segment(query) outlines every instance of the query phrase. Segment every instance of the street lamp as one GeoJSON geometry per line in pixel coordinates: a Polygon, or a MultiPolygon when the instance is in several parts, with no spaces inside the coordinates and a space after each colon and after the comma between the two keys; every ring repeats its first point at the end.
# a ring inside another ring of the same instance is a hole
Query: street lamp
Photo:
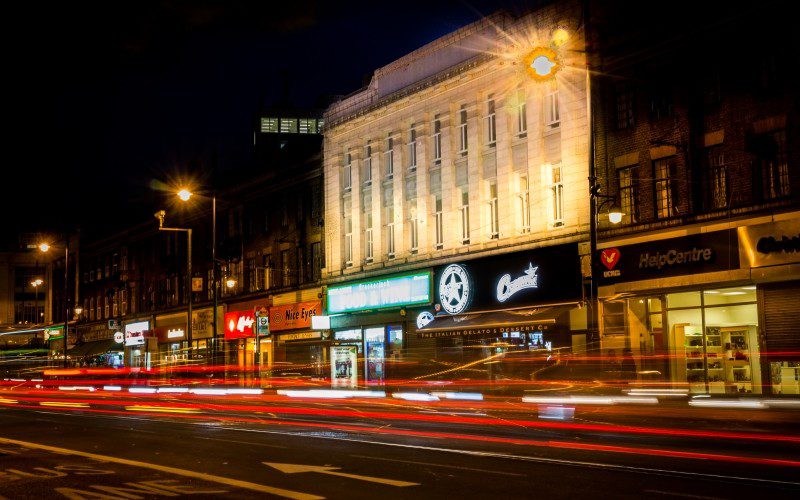
{"type": "MultiPolygon", "coordinates": [[[[64,278],[64,306],[65,314],[64,318],[63,347],[63,362],[65,369],[68,365],[67,358],[68,329],[70,313],[68,277],[69,271],[69,238],[68,235],[65,239],[65,255],[64,278]]],[[[51,247],[49,243],[43,242],[38,245],[39,250],[43,253],[47,253],[51,247]]]]}
{"type": "Polygon", "coordinates": [[[38,287],[43,284],[43,280],[41,278],[37,278],[30,283],[35,289],[35,320],[36,318],[35,324],[39,324],[41,320],[38,307],[38,287]]]}
{"type": "MultiPolygon", "coordinates": [[[[212,329],[213,349],[213,355],[214,365],[217,361],[218,345],[217,331],[218,313],[218,281],[216,247],[216,195],[212,193],[212,257],[211,282],[213,302],[212,319],[213,325],[212,329]]],[[[180,200],[187,202],[193,194],[188,188],[181,188],[176,194],[180,200]]]]}
{"type": "Polygon", "coordinates": [[[153,215],[159,220],[159,231],[185,232],[187,235],[187,262],[186,279],[185,287],[188,300],[187,315],[187,338],[189,357],[190,361],[192,358],[192,351],[193,347],[192,342],[192,288],[191,284],[192,272],[192,228],[183,228],[165,227],[164,222],[166,215],[165,210],[160,210],[153,215]]]}
{"type": "Polygon", "coordinates": [[[228,277],[225,282],[227,288],[232,289],[236,287],[237,282],[234,278],[230,277],[228,277]]]}

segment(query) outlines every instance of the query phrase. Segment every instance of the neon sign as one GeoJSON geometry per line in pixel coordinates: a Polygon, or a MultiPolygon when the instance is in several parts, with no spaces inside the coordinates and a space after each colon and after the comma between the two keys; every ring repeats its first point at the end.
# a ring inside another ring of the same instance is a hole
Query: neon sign
{"type": "Polygon", "coordinates": [[[383,278],[375,280],[337,286],[329,287],[327,291],[327,310],[331,314],[425,304],[429,304],[431,300],[431,275],[429,271],[419,273],[383,278]]]}

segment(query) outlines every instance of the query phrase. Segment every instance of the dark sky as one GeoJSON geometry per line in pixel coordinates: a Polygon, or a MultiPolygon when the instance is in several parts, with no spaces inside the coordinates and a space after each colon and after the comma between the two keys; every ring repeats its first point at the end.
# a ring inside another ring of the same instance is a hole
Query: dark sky
{"type": "Polygon", "coordinates": [[[501,7],[517,9],[522,2],[455,1],[337,2],[303,0],[275,1],[145,1],[113,0],[100,2],[69,1],[4,3],[2,15],[4,144],[2,193],[3,241],[14,241],[19,231],[56,231],[98,228],[106,232],[147,220],[158,206],[158,196],[148,187],[152,179],[164,180],[210,162],[213,155],[227,169],[249,159],[253,121],[260,106],[281,100],[287,82],[291,102],[299,106],[313,106],[322,96],[349,93],[361,87],[364,75],[416,48],[501,7]]]}

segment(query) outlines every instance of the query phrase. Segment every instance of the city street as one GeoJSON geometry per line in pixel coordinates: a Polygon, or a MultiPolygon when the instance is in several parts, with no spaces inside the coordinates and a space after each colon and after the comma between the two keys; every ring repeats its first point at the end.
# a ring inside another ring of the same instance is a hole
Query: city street
{"type": "Polygon", "coordinates": [[[533,408],[507,402],[413,403],[404,401],[294,400],[280,396],[246,397],[153,396],[46,391],[40,395],[4,391],[0,416],[0,495],[10,498],[142,498],[191,495],[210,496],[224,493],[230,497],[275,496],[288,498],[461,497],[524,497],[589,495],[606,498],[727,498],[751,495],[796,499],[800,485],[796,478],[800,437],[786,432],[797,413],[755,413],[737,428],[715,427],[725,432],[709,432],[715,421],[739,410],[705,411],[704,419],[670,418],[670,413],[678,414],[681,404],[647,409],[617,407],[613,412],[599,407],[578,408],[572,421],[545,419],[533,408]],[[635,428],[623,422],[635,418],[635,428]]]}

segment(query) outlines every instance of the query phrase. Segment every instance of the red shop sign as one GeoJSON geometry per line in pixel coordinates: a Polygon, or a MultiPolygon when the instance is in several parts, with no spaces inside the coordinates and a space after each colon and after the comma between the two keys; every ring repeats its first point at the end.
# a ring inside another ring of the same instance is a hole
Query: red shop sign
{"type": "Polygon", "coordinates": [[[225,314],[225,319],[224,338],[228,340],[254,337],[253,326],[255,322],[253,311],[233,311],[225,314]]]}

